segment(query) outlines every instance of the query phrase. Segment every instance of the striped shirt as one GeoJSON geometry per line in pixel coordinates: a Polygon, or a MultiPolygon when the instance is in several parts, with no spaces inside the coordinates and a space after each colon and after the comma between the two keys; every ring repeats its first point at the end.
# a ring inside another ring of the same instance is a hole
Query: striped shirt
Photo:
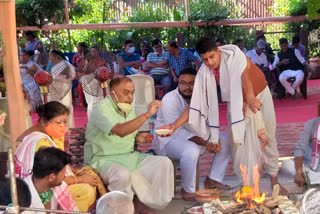
{"type": "Polygon", "coordinates": [[[179,48],[179,57],[177,58],[174,56],[170,54],[169,59],[169,67],[173,67],[175,72],[178,77],[180,73],[184,68],[194,67],[194,63],[196,62],[197,57],[193,55],[191,51],[188,50],[183,48],[179,48]]]}
{"type": "MultiPolygon", "coordinates": [[[[158,62],[166,60],[169,60],[169,53],[165,51],[162,51],[164,52],[160,55],[158,55],[153,52],[149,53],[147,57],[147,61],[152,63],[153,62],[158,62]]],[[[150,74],[153,75],[159,75],[170,74],[169,68],[157,67],[150,69],[150,74]]]]}

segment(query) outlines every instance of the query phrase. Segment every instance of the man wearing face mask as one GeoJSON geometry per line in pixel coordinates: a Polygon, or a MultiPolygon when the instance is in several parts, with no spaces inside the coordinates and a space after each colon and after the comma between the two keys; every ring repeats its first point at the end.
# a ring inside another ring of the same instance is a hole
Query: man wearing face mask
{"type": "MultiPolygon", "coordinates": [[[[182,197],[186,200],[195,200],[196,169],[200,154],[204,153],[209,143],[207,140],[200,137],[192,130],[188,124],[185,124],[170,137],[163,137],[157,136],[153,142],[153,149],[157,154],[180,160],[182,179],[182,197]]],[[[191,68],[186,68],[181,71],[178,81],[178,88],[165,95],[162,100],[163,104],[157,114],[157,118],[155,122],[155,127],[156,129],[167,124],[171,124],[183,113],[185,109],[190,103],[193,90],[193,87],[197,73],[195,69],[191,68]]],[[[221,144],[221,150],[215,154],[208,177],[206,178],[205,187],[210,179],[211,181],[211,185],[221,190],[227,188],[222,184],[231,153],[228,136],[225,134],[220,134],[221,144]]]]}
{"type": "Polygon", "coordinates": [[[138,133],[138,129],[148,120],[148,118],[155,114],[161,105],[161,101],[153,101],[149,106],[149,110],[145,113],[137,117],[131,107],[133,101],[135,88],[131,79],[123,76],[118,76],[111,80],[110,85],[110,96],[107,97],[94,108],[87,126],[86,137],[87,142],[84,147],[84,155],[85,163],[90,165],[97,169],[105,183],[107,183],[109,191],[122,191],[127,193],[133,201],[137,213],[152,214],[153,212],[148,207],[156,209],[162,209],[169,203],[174,195],[173,182],[173,167],[171,161],[166,157],[148,155],[134,151],[134,146],[135,142],[146,143],[150,143],[153,137],[146,133],[138,133]]]}
{"type": "Polygon", "coordinates": [[[125,50],[122,52],[118,54],[119,72],[120,75],[129,75],[131,74],[126,67],[132,67],[135,69],[139,69],[141,66],[140,58],[139,54],[133,52],[135,52],[134,42],[131,40],[126,40],[124,44],[124,46],[125,50]]]}
{"type": "Polygon", "coordinates": [[[165,51],[164,50],[161,41],[158,39],[152,40],[152,44],[154,52],[149,53],[147,59],[147,66],[150,71],[150,74],[156,84],[161,84],[162,88],[163,86],[164,95],[170,91],[171,86],[172,82],[169,67],[168,68],[169,53],[165,51]]]}

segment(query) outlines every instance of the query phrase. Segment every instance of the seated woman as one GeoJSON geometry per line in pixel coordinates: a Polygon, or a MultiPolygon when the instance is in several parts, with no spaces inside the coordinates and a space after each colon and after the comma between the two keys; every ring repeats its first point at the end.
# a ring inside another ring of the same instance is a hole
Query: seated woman
{"type": "Polygon", "coordinates": [[[63,104],[69,109],[70,113],[68,119],[68,128],[73,128],[74,126],[73,110],[72,99],[72,81],[75,77],[75,69],[73,65],[68,62],[62,52],[57,50],[52,50],[49,54],[49,59],[54,65],[51,70],[51,74],[53,80],[49,87],[48,101],[57,101],[63,104]]]}
{"type": "MultiPolygon", "coordinates": [[[[38,123],[23,133],[17,140],[21,142],[17,148],[15,155],[15,160],[16,174],[22,179],[29,175],[33,165],[34,154],[42,147],[55,147],[64,150],[64,136],[65,136],[67,120],[69,111],[64,105],[56,101],[53,101],[41,106],[36,110],[40,118],[38,123]]],[[[107,192],[106,191],[98,175],[94,172],[92,168],[85,167],[77,171],[68,166],[66,176],[62,185],[65,191],[61,192],[56,191],[59,204],[62,209],[67,210],[69,205],[64,205],[63,198],[71,193],[71,194],[79,210],[85,213],[91,205],[95,202],[97,194],[97,187],[101,196],[102,195],[107,192]]]]}

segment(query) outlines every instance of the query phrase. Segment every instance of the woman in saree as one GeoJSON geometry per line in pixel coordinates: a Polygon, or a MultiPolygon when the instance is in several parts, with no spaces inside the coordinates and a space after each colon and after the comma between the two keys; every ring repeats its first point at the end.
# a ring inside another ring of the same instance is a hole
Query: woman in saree
{"type": "Polygon", "coordinates": [[[54,65],[51,70],[51,74],[53,80],[49,87],[48,102],[53,101],[57,101],[61,103],[66,106],[69,110],[69,114],[67,128],[74,128],[73,108],[72,101],[72,81],[75,76],[75,69],[73,65],[68,62],[62,52],[57,50],[52,50],[49,54],[49,59],[54,65]]]}
{"type": "MultiPolygon", "coordinates": [[[[17,140],[20,143],[17,148],[14,159],[16,169],[15,169],[17,176],[23,179],[24,178],[29,175],[33,166],[33,159],[36,152],[42,147],[55,147],[64,151],[65,146],[64,142],[64,138],[66,130],[67,119],[69,111],[65,106],[58,102],[53,101],[41,106],[36,110],[40,118],[38,123],[24,132],[17,140]]],[[[93,168],[85,167],[79,170],[75,170],[68,166],[66,176],[63,183],[55,189],[54,193],[58,201],[60,208],[64,210],[78,210],[83,212],[87,212],[90,206],[95,202],[97,195],[97,189],[102,196],[106,191],[99,177],[93,168]]]]}

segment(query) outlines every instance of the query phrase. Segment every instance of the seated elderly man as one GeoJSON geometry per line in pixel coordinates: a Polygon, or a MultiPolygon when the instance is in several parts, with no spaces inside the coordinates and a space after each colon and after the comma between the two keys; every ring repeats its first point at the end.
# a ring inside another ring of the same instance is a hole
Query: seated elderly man
{"type": "Polygon", "coordinates": [[[297,87],[298,88],[299,87],[303,80],[304,76],[304,66],[308,66],[308,64],[306,60],[302,57],[299,50],[291,48],[288,47],[288,41],[286,38],[282,38],[279,40],[280,48],[282,50],[275,55],[275,59],[273,63],[273,67],[275,68],[279,68],[280,69],[280,73],[279,80],[288,93],[292,95],[295,95],[297,87]],[[294,77],[296,81],[294,81],[291,86],[287,80],[287,79],[293,77],[294,77]]]}
{"type": "Polygon", "coordinates": [[[320,184],[320,166],[319,162],[320,144],[320,117],[318,117],[310,120],[305,124],[304,129],[300,136],[300,138],[296,145],[294,152],[294,160],[287,160],[283,161],[282,165],[282,169],[289,174],[295,177],[295,183],[300,186],[304,185],[306,181],[306,173],[309,176],[311,184],[320,184]]]}
{"type": "MultiPolygon", "coordinates": [[[[153,143],[153,149],[157,154],[180,160],[180,163],[182,175],[182,195],[185,200],[194,200],[195,196],[196,169],[200,154],[204,153],[208,144],[208,141],[201,138],[186,124],[185,124],[170,137],[161,137],[157,136],[153,143]]],[[[159,110],[155,124],[155,128],[157,128],[172,123],[183,113],[190,103],[193,90],[193,86],[197,72],[192,68],[187,68],[181,71],[178,81],[178,88],[166,94],[162,100],[163,104],[159,110]]],[[[222,134],[220,135],[221,141],[221,151],[216,154],[213,160],[209,174],[205,182],[205,187],[213,186],[223,190],[226,187],[222,184],[231,153],[228,136],[222,134]]]]}
{"type": "Polygon", "coordinates": [[[271,72],[269,68],[269,62],[268,62],[266,54],[262,51],[264,51],[266,46],[266,42],[263,40],[259,40],[258,42],[257,40],[256,46],[255,48],[247,52],[246,54],[255,65],[257,65],[264,74],[268,83],[269,87],[271,86],[272,80],[271,72]]]}
{"type": "Polygon", "coordinates": [[[145,113],[137,117],[131,107],[133,101],[135,88],[131,79],[123,76],[118,76],[111,80],[110,85],[110,95],[103,100],[94,108],[87,126],[86,137],[86,142],[84,150],[84,158],[86,163],[96,168],[99,172],[104,182],[107,184],[110,191],[122,191],[126,193],[133,199],[134,192],[137,196],[134,200],[135,209],[137,213],[148,214],[154,213],[146,206],[156,209],[162,209],[169,203],[174,195],[174,189],[173,184],[174,180],[172,163],[167,157],[155,156],[144,154],[134,151],[134,145],[136,141],[143,143],[151,142],[152,138],[148,133],[138,133],[138,129],[148,120],[148,118],[155,114],[161,105],[161,101],[153,101],[149,106],[149,110],[145,113]]]}

